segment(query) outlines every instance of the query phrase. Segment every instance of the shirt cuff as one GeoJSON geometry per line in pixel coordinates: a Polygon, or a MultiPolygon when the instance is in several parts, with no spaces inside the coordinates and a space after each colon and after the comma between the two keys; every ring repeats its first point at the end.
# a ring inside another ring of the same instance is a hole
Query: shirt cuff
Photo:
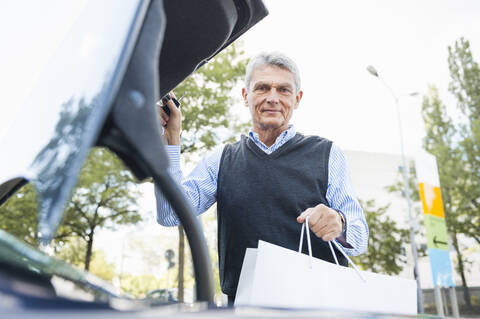
{"type": "Polygon", "coordinates": [[[177,171],[180,167],[180,145],[166,145],[165,147],[169,160],[170,164],[169,169],[173,171],[177,171]]]}
{"type": "Polygon", "coordinates": [[[348,221],[346,216],[343,212],[336,210],[338,213],[342,215],[345,222],[343,232],[336,238],[337,242],[341,244],[344,247],[348,249],[354,248],[347,242],[347,235],[348,221]]]}

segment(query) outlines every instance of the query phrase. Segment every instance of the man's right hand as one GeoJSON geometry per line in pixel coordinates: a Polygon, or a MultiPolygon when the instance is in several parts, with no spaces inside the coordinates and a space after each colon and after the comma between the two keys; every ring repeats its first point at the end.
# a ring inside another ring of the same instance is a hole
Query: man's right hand
{"type": "MultiPolygon", "coordinates": [[[[162,106],[165,105],[162,101],[157,101],[157,107],[159,108],[160,120],[161,125],[164,127],[164,133],[163,137],[165,145],[180,145],[180,135],[181,131],[182,115],[180,109],[175,106],[174,102],[171,99],[166,102],[166,104],[170,110],[170,116],[163,110],[162,106]]],[[[175,97],[175,96],[172,90],[170,93],[171,97],[175,97]]]]}

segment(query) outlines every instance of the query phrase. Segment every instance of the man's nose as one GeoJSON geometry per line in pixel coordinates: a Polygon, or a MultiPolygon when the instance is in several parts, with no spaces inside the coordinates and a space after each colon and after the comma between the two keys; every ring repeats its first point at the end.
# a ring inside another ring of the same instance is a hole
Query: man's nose
{"type": "Polygon", "coordinates": [[[278,103],[279,101],[279,96],[278,92],[276,88],[272,88],[268,93],[267,98],[267,102],[270,103],[278,103]]]}

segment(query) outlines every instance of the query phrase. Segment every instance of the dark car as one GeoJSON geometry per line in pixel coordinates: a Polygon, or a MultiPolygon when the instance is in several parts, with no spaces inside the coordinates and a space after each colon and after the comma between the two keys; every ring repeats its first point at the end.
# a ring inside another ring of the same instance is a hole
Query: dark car
{"type": "MultiPolygon", "coordinates": [[[[28,60],[18,65],[27,67],[33,65],[31,74],[18,68],[18,74],[29,74],[34,77],[11,83],[21,89],[1,93],[23,92],[12,97],[21,102],[16,106],[3,104],[0,112],[4,114],[0,136],[0,205],[27,183],[33,184],[38,195],[38,234],[43,243],[48,243],[55,234],[87,153],[94,146],[104,146],[116,153],[139,180],[152,179],[165,194],[181,220],[191,247],[196,283],[196,297],[199,302],[212,303],[214,293],[212,271],[203,233],[178,187],[167,171],[168,160],[163,147],[155,102],[268,14],[261,0],[210,0],[206,1],[170,0],[93,1],[49,2],[2,6],[2,10],[10,10],[14,14],[11,32],[19,31],[24,38],[8,37],[2,44],[21,59],[24,40],[51,46],[50,52],[37,46],[39,67],[28,60]]],[[[142,301],[120,295],[115,289],[89,273],[81,271],[30,246],[4,231],[0,231],[0,317],[57,316],[57,311],[100,310],[102,315],[120,315],[125,311],[141,311],[158,304],[158,300],[173,301],[170,295],[154,294],[142,301]]]]}

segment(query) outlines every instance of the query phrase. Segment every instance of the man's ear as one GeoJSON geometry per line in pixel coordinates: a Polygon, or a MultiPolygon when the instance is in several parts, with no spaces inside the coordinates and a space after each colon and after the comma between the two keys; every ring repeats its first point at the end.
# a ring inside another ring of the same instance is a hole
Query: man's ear
{"type": "Polygon", "coordinates": [[[295,107],[295,109],[298,108],[300,102],[303,96],[303,92],[301,89],[296,96],[295,98],[296,98],[294,109],[295,107]]]}
{"type": "Polygon", "coordinates": [[[245,106],[248,107],[248,94],[246,89],[244,88],[242,88],[242,98],[243,96],[245,106]]]}

